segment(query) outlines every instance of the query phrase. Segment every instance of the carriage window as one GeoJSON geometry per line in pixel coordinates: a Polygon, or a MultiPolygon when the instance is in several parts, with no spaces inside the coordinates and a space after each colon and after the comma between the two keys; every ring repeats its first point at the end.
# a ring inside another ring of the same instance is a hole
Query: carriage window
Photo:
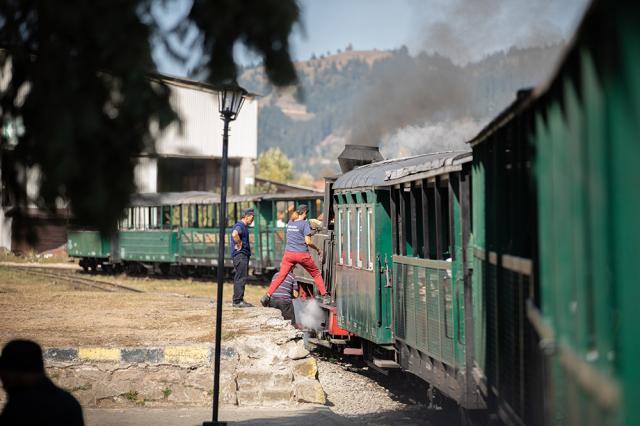
{"type": "Polygon", "coordinates": [[[227,205],[227,226],[231,227],[232,226],[236,223],[235,213],[236,209],[236,203],[232,203],[227,205]]]}
{"type": "Polygon", "coordinates": [[[172,210],[172,220],[171,225],[172,227],[176,227],[180,226],[180,222],[181,212],[180,206],[173,206],[171,210],[172,210]]]}
{"type": "Polygon", "coordinates": [[[143,219],[143,229],[149,229],[151,226],[150,213],[151,215],[151,207],[144,207],[141,212],[143,219]]]}
{"type": "Polygon", "coordinates": [[[343,210],[340,208],[338,208],[338,224],[337,228],[338,232],[338,262],[343,265],[343,245],[344,241],[343,236],[343,210]]]}
{"type": "Polygon", "coordinates": [[[286,224],[285,220],[286,218],[286,203],[282,201],[278,201],[277,203],[276,201],[276,227],[280,228],[284,228],[286,224]]]}
{"type": "Polygon", "coordinates": [[[137,207],[136,210],[136,224],[137,229],[144,229],[144,214],[145,208],[143,207],[137,207]]]}
{"type": "Polygon", "coordinates": [[[182,205],[180,206],[181,214],[181,224],[180,226],[184,227],[188,227],[189,225],[189,212],[188,205],[182,205]]]}
{"type": "Polygon", "coordinates": [[[203,228],[207,228],[212,226],[212,205],[198,205],[198,223],[199,227],[203,228]]]}
{"type": "Polygon", "coordinates": [[[197,227],[202,228],[206,227],[206,222],[207,218],[206,215],[205,206],[203,205],[198,205],[196,206],[197,216],[197,227]]]}
{"type": "Polygon", "coordinates": [[[358,268],[362,268],[362,249],[361,240],[363,236],[362,221],[362,210],[359,206],[356,210],[356,233],[355,238],[356,236],[356,265],[358,268]]]}
{"type": "Polygon", "coordinates": [[[169,228],[171,223],[171,208],[168,206],[163,206],[162,208],[161,206],[162,216],[162,227],[165,228],[169,228]]]}
{"type": "Polygon", "coordinates": [[[287,205],[287,209],[286,222],[292,220],[293,213],[295,212],[296,208],[295,202],[291,201],[289,201],[287,205]]]}
{"type": "Polygon", "coordinates": [[[347,208],[346,211],[346,249],[347,265],[350,266],[352,265],[351,241],[351,225],[352,221],[351,214],[351,208],[347,208]]]}
{"type": "Polygon", "coordinates": [[[130,210],[130,228],[132,229],[136,229],[137,227],[137,207],[136,209],[135,207],[130,210]]]}
{"type": "Polygon", "coordinates": [[[373,210],[372,208],[367,208],[367,265],[368,269],[373,269],[374,265],[373,260],[373,240],[372,236],[374,235],[373,210]]]}
{"type": "Polygon", "coordinates": [[[154,229],[158,228],[158,211],[157,213],[158,208],[156,207],[151,207],[149,210],[149,215],[148,213],[149,221],[149,228],[154,229]]]}
{"type": "Polygon", "coordinates": [[[212,217],[212,227],[218,227],[219,225],[220,218],[219,217],[219,205],[213,205],[212,207],[211,205],[212,217]]]}

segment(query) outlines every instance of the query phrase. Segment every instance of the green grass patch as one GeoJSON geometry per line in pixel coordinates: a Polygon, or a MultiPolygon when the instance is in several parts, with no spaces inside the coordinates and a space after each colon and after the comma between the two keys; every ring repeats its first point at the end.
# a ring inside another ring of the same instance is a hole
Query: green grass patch
{"type": "Polygon", "coordinates": [[[139,394],[138,392],[134,390],[129,390],[131,391],[121,394],[121,396],[130,401],[137,401],[139,396],[139,394]]]}

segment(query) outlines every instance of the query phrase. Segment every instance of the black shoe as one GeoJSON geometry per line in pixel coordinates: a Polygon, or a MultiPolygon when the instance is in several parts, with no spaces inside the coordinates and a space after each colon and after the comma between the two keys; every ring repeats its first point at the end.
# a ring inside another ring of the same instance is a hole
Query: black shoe
{"type": "Polygon", "coordinates": [[[248,303],[244,301],[242,301],[238,303],[233,303],[233,307],[242,308],[254,307],[253,306],[253,305],[248,303]]]}

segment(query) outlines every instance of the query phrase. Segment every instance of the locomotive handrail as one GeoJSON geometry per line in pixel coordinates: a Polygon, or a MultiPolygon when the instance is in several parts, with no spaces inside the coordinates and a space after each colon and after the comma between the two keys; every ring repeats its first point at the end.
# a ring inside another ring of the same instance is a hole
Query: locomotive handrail
{"type": "Polygon", "coordinates": [[[451,270],[451,262],[438,260],[417,258],[397,255],[393,255],[391,260],[395,263],[405,264],[408,265],[429,268],[443,270],[451,270]]]}

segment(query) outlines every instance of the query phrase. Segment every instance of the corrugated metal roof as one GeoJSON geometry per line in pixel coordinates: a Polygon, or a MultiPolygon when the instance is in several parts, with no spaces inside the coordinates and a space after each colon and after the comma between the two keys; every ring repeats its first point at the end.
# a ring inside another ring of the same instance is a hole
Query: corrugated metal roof
{"type": "MultiPolygon", "coordinates": [[[[143,207],[188,204],[211,204],[220,202],[220,194],[211,192],[201,191],[189,191],[187,192],[144,193],[136,194],[131,198],[131,206],[138,207],[143,207]]],[[[313,193],[306,191],[297,191],[293,192],[268,194],[258,194],[232,195],[227,197],[227,203],[267,200],[287,200],[302,199],[306,200],[315,199],[323,196],[323,193],[313,193]]]]}
{"type": "Polygon", "coordinates": [[[210,192],[200,191],[190,191],[186,192],[176,192],[154,193],[147,193],[135,194],[131,200],[131,206],[139,207],[148,206],[176,205],[183,204],[202,204],[219,202],[219,194],[210,192]]]}
{"type": "Polygon", "coordinates": [[[434,175],[438,173],[438,169],[448,168],[446,166],[456,166],[471,160],[471,151],[449,151],[445,152],[432,153],[411,157],[384,161],[370,164],[359,167],[339,177],[334,184],[334,190],[367,187],[374,187],[391,185],[414,175],[429,173],[434,175]]]}

